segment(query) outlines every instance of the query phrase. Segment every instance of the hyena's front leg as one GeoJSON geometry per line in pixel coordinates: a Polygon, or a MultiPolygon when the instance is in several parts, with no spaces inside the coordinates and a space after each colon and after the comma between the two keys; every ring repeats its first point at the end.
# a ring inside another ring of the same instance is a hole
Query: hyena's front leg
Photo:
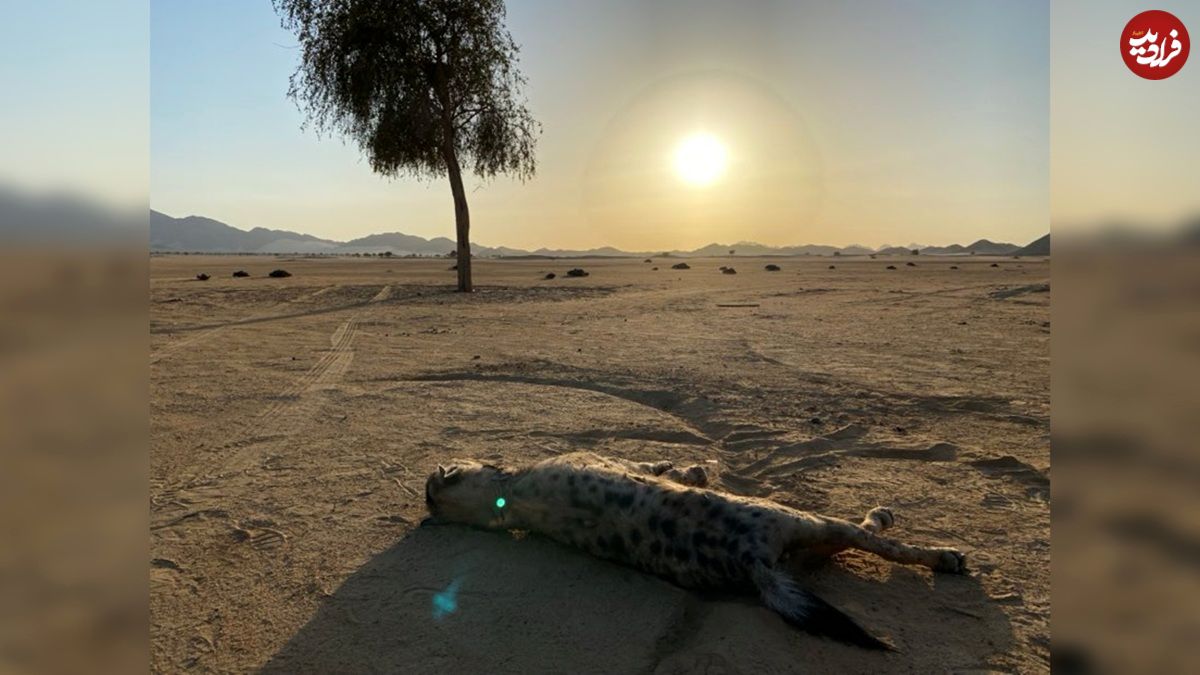
{"type": "Polygon", "coordinates": [[[626,460],[618,460],[622,464],[637,473],[646,475],[659,476],[665,472],[673,468],[673,464],[669,461],[652,461],[638,462],[626,460]]]}
{"type": "Polygon", "coordinates": [[[704,467],[698,464],[676,469],[672,462],[663,460],[650,462],[622,462],[628,467],[639,473],[661,477],[686,486],[699,487],[707,487],[709,480],[708,474],[704,467]]]}
{"type": "Polygon", "coordinates": [[[697,487],[707,487],[709,482],[709,476],[706,470],[703,466],[696,464],[681,469],[671,468],[662,474],[663,477],[686,486],[697,487]]]}

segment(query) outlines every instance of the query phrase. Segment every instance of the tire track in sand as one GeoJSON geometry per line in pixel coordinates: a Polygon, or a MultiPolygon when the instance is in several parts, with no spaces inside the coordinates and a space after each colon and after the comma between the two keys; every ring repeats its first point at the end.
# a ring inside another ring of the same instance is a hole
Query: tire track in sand
{"type": "MultiPolygon", "coordinates": [[[[330,336],[330,349],[308,370],[276,397],[274,402],[258,414],[235,425],[217,451],[227,451],[214,462],[207,462],[170,483],[153,486],[151,498],[151,531],[168,530],[177,534],[179,529],[212,517],[227,519],[233,516],[222,507],[229,501],[230,493],[254,484],[240,479],[272,457],[274,450],[312,423],[323,402],[316,393],[337,383],[349,369],[354,357],[353,345],[360,319],[357,313],[341,323],[330,336]]],[[[239,541],[245,541],[255,548],[272,548],[286,543],[290,534],[276,527],[259,527],[232,520],[227,524],[239,541]]],[[[386,285],[364,306],[368,307],[392,298],[392,286],[386,285]]],[[[220,329],[203,333],[209,336],[220,329]]]]}
{"type": "MultiPolygon", "coordinates": [[[[307,371],[286,389],[276,396],[273,403],[257,415],[241,425],[223,447],[237,448],[230,456],[219,463],[218,473],[242,471],[253,467],[259,458],[266,456],[299,429],[311,422],[323,403],[315,393],[333,386],[341,380],[352,364],[355,354],[353,344],[361,317],[357,313],[341,323],[330,336],[330,349],[307,371]]],[[[389,299],[392,294],[392,286],[386,285],[367,303],[367,307],[389,299]]]]}
{"type": "Polygon", "coordinates": [[[336,289],[338,285],[330,285],[319,289],[313,292],[275,305],[265,311],[253,314],[237,322],[217,326],[204,330],[198,331],[187,337],[179,338],[151,353],[149,363],[153,365],[171,356],[183,348],[202,340],[210,338],[222,332],[227,328],[236,323],[268,319],[283,314],[280,310],[284,310],[297,303],[310,301],[316,299],[336,289]]]}
{"type": "MultiPolygon", "coordinates": [[[[174,486],[164,486],[155,499],[159,503],[194,509],[203,509],[205,504],[223,500],[228,493],[234,477],[258,467],[289,439],[311,424],[324,402],[318,392],[336,385],[350,368],[355,354],[353,346],[361,317],[357,314],[340,323],[330,336],[330,349],[309,369],[275,397],[273,402],[259,413],[234,425],[216,449],[222,454],[214,461],[206,462],[179,479],[174,486]]],[[[385,286],[365,305],[367,307],[392,298],[392,286],[385,286]]],[[[154,513],[153,522],[170,522],[174,514],[168,509],[163,513],[154,513]]]]}

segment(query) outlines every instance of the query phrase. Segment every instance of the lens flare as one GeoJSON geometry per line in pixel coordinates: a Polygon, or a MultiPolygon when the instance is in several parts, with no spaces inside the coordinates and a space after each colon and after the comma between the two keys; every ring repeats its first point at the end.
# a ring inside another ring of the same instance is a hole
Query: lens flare
{"type": "Polygon", "coordinates": [[[457,594],[462,581],[456,579],[444,590],[433,595],[432,600],[432,612],[434,620],[439,620],[450,614],[453,614],[457,609],[457,594]]]}

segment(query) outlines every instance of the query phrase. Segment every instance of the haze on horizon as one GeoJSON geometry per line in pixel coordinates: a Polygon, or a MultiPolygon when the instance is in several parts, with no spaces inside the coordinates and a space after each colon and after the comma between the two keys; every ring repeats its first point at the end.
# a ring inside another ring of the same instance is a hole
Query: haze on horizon
{"type": "MultiPolygon", "coordinates": [[[[690,249],[716,242],[754,241],[765,244],[950,244],[985,239],[1025,244],[1049,231],[1049,12],[1042,3],[890,3],[822,4],[614,0],[610,2],[510,0],[508,26],[519,45],[531,112],[545,125],[538,147],[538,175],[526,184],[506,179],[468,183],[474,242],[532,249],[614,247],[630,250],[690,249]],[[679,157],[708,164],[687,171],[679,157]]],[[[299,53],[267,1],[151,2],[151,207],[174,216],[203,215],[246,229],[257,226],[297,231],[339,241],[394,230],[426,237],[453,236],[453,210],[447,182],[377,177],[353,145],[300,128],[304,119],[285,93],[299,53]]]]}

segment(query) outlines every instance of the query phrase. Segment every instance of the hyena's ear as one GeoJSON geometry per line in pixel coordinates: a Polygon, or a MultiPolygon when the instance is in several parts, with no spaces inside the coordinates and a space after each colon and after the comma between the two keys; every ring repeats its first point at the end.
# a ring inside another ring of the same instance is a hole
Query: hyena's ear
{"type": "Polygon", "coordinates": [[[449,483],[456,479],[461,477],[460,467],[457,465],[452,465],[448,467],[438,464],[438,472],[440,481],[444,483],[449,483]]]}

